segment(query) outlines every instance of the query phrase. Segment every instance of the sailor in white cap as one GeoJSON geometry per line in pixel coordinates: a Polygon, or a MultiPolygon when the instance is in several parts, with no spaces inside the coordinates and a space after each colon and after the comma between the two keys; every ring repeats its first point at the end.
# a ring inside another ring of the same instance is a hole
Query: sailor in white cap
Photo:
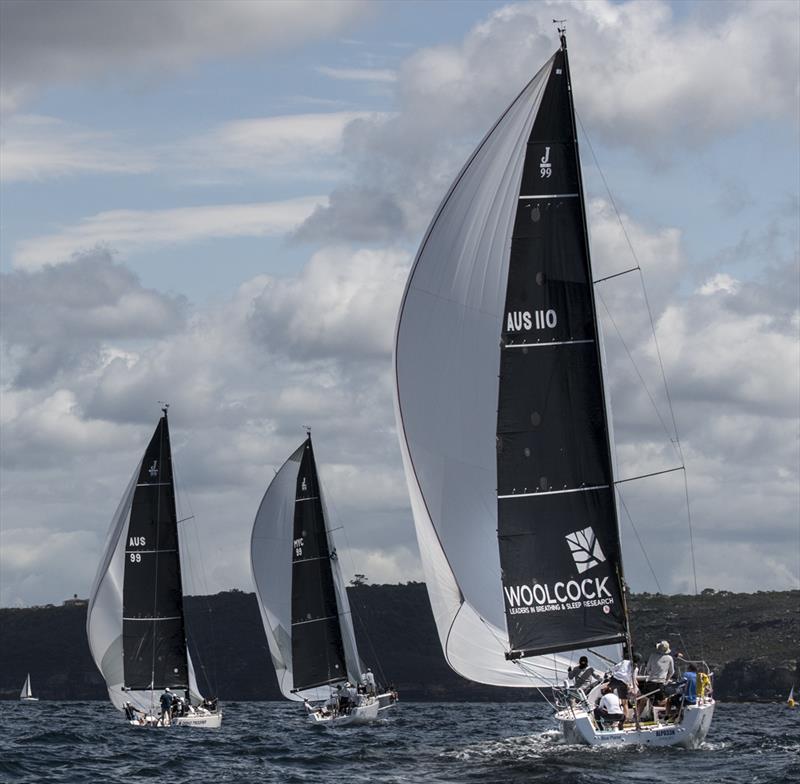
{"type": "Polygon", "coordinates": [[[655,704],[661,702],[666,698],[663,689],[664,684],[673,678],[675,673],[675,664],[670,652],[670,646],[668,641],[662,640],[655,645],[656,651],[650,654],[644,672],[646,680],[642,691],[643,695],[650,694],[655,704]]]}

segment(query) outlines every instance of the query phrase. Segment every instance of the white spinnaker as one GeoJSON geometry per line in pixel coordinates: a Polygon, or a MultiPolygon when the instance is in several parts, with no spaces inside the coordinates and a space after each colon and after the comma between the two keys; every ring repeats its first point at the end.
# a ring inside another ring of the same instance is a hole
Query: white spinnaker
{"type": "MultiPolygon", "coordinates": [[[[574,658],[568,654],[538,656],[511,663],[504,657],[509,648],[501,586],[497,529],[496,438],[500,344],[512,234],[527,144],[552,65],[552,58],[518,96],[468,160],[436,213],[415,260],[400,309],[395,338],[395,410],[406,477],[429,596],[446,660],[456,672],[474,681],[501,686],[546,686],[561,682],[574,658]]],[[[602,670],[602,659],[593,663],[602,670]]]]}
{"type": "MultiPolygon", "coordinates": [[[[125,545],[134,493],[141,466],[141,461],[137,466],[118,506],[109,529],[100,563],[90,592],[87,616],[87,636],[92,656],[106,683],[111,701],[117,709],[122,710],[127,700],[139,709],[148,712],[157,706],[159,694],[148,690],[124,690],[123,620],[123,590],[125,545]]],[[[190,692],[191,701],[196,704],[203,700],[197,685],[193,665],[187,651],[190,692]]]]}

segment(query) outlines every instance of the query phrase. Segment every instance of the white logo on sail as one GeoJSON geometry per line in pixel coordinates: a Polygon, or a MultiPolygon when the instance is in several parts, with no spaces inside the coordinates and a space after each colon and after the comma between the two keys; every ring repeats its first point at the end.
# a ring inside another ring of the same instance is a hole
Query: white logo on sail
{"type": "Polygon", "coordinates": [[[545,154],[540,160],[540,178],[549,178],[552,173],[552,165],[549,161],[550,146],[545,147],[545,154]]]}
{"type": "Polygon", "coordinates": [[[307,487],[306,478],[304,477],[301,482],[301,491],[306,491],[307,489],[307,487]]]}
{"type": "Polygon", "coordinates": [[[579,574],[582,573],[606,560],[598,541],[591,526],[565,536],[568,543],[579,574]]]}
{"type": "Polygon", "coordinates": [[[149,469],[149,474],[151,477],[155,477],[158,475],[157,460],[154,460],[150,468],[149,469]]]}

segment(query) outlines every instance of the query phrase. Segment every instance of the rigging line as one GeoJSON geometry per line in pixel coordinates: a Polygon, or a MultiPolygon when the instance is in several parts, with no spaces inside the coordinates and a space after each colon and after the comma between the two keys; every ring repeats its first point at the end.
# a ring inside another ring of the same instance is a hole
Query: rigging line
{"type": "MultiPolygon", "coordinates": [[[[346,557],[355,576],[355,561],[353,557],[353,549],[350,543],[347,531],[342,521],[335,503],[328,494],[326,485],[318,471],[318,480],[320,492],[329,511],[330,515],[328,532],[341,531],[345,545],[346,557]]],[[[383,669],[375,647],[363,616],[359,612],[358,606],[351,605],[351,613],[358,621],[373,657],[375,664],[375,668],[383,686],[387,686],[389,682],[383,669]]],[[[347,595],[347,586],[343,585],[345,593],[347,595]]],[[[362,663],[359,656],[359,668],[362,663]]]]}
{"type": "Polygon", "coordinates": [[[638,258],[625,226],[623,222],[612,193],[599,162],[590,138],[576,109],[575,114],[591,153],[593,160],[602,180],[612,206],[619,222],[626,241],[637,267],[640,266],[638,258]]]}
{"type": "MultiPolygon", "coordinates": [[[[522,672],[523,676],[533,681],[535,676],[533,670],[528,663],[520,659],[514,662],[522,672]]],[[[536,689],[542,698],[547,702],[551,709],[556,710],[556,705],[548,697],[541,687],[534,681],[532,687],[536,689]]]]}
{"type": "Polygon", "coordinates": [[[659,592],[659,593],[663,593],[663,591],[652,564],[648,556],[645,548],[638,531],[633,521],[632,515],[631,515],[622,495],[621,491],[618,491],[620,502],[626,514],[627,518],[634,533],[643,555],[652,575],[659,592]]]}
{"type": "MultiPolygon", "coordinates": [[[[674,411],[664,369],[663,360],[656,332],[655,325],[644,281],[643,273],[640,268],[639,273],[641,286],[650,322],[652,334],[661,373],[664,388],[675,436],[675,443],[682,463],[685,463],[674,411]]],[[[690,544],[690,548],[695,595],[698,595],[698,589],[696,563],[693,532],[693,526],[688,485],[688,476],[684,471],[684,486],[690,544]]],[[[702,649],[702,638],[701,641],[701,655],[705,655],[702,649]]]]}
{"type": "Polygon", "coordinates": [[[623,271],[600,278],[592,281],[594,285],[628,274],[637,270],[642,270],[638,265],[623,271]]]}
{"type": "MultiPolygon", "coordinates": [[[[651,325],[653,337],[671,417],[675,436],[675,444],[682,463],[685,463],[681,446],[674,412],[664,370],[662,357],[656,333],[654,321],[644,281],[643,271],[639,268],[641,286],[651,325]]],[[[606,189],[609,199],[616,214],[625,238],[637,267],[641,266],[614,199],[596,155],[593,146],[580,117],[576,111],[576,116],[589,147],[593,159],[606,189]]],[[[698,595],[697,575],[695,553],[693,539],[693,529],[689,504],[688,479],[684,471],[685,489],[690,540],[690,547],[695,594],[698,595]]]]}
{"type": "Polygon", "coordinates": [[[649,473],[620,480],[616,480],[614,484],[616,485],[628,482],[635,481],[642,479],[674,472],[679,471],[685,471],[685,466],[682,465],[674,468],[649,473]]]}
{"type": "MultiPolygon", "coordinates": [[[[648,386],[645,381],[631,352],[606,302],[601,293],[598,292],[598,296],[630,361],[649,399],[667,437],[675,449],[676,447],[676,442],[663,417],[648,386]]],[[[678,455],[683,463],[682,455],[679,449],[676,449],[678,455]]]]}

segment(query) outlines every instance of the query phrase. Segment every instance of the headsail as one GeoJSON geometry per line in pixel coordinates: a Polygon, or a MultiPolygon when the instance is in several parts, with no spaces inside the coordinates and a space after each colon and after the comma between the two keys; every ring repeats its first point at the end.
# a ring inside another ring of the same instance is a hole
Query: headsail
{"type": "MultiPolygon", "coordinates": [[[[527,654],[540,642],[534,638],[546,613],[531,612],[521,633],[516,624],[518,614],[508,617],[503,588],[527,579],[524,602],[533,586],[544,582],[541,569],[559,543],[542,544],[551,529],[571,559],[567,535],[593,527],[607,562],[619,551],[590,516],[579,527],[559,509],[531,509],[537,488],[555,489],[599,474],[576,471],[559,454],[566,447],[574,463],[582,461],[578,440],[569,436],[600,416],[595,407],[567,414],[568,422],[558,423],[572,394],[574,356],[540,344],[576,340],[572,349],[588,345],[595,356],[597,345],[576,342],[589,337],[594,312],[586,302],[590,279],[583,235],[565,237],[570,230],[583,230],[579,181],[573,161],[574,139],[563,140],[558,118],[567,88],[565,52],[557,52],[517,97],[472,155],[440,206],[418,252],[400,309],[395,343],[396,413],[406,475],[429,595],[446,659],[453,669],[472,680],[504,686],[550,685],[563,679],[570,658],[550,655],[509,662],[507,655],[525,643],[527,654]],[[526,505],[522,514],[506,512],[506,496],[530,491],[532,500],[510,499],[526,505]],[[518,363],[537,352],[546,362],[535,367],[518,363]],[[524,541],[518,552],[507,547],[510,537],[524,541]],[[518,347],[509,348],[511,332],[518,347]]],[[[551,644],[549,631],[540,651],[566,650],[582,644],[551,644]]],[[[585,635],[600,642],[622,639],[618,627],[601,635],[585,635]]],[[[617,577],[602,584],[618,599],[617,577]]],[[[592,501],[587,512],[606,507],[587,493],[579,493],[592,501]]],[[[611,485],[610,476],[600,470],[597,484],[611,485]]],[[[593,360],[579,348],[584,364],[593,360]]],[[[589,382],[575,381],[579,393],[589,382]]]]}
{"type": "Polygon", "coordinates": [[[120,709],[128,699],[144,711],[153,706],[153,691],[167,687],[190,690],[193,701],[201,700],[186,647],[176,510],[167,414],[159,422],[148,446],[128,485],[112,521],[101,562],[90,594],[87,618],[87,635],[95,663],[106,681],[112,702],[120,709]]]}
{"type": "Polygon", "coordinates": [[[255,519],[251,539],[251,567],[264,626],[281,693],[289,699],[325,699],[330,692],[329,685],[346,680],[357,682],[361,671],[346,591],[337,558],[309,436],[278,471],[265,494],[255,519]]]}

